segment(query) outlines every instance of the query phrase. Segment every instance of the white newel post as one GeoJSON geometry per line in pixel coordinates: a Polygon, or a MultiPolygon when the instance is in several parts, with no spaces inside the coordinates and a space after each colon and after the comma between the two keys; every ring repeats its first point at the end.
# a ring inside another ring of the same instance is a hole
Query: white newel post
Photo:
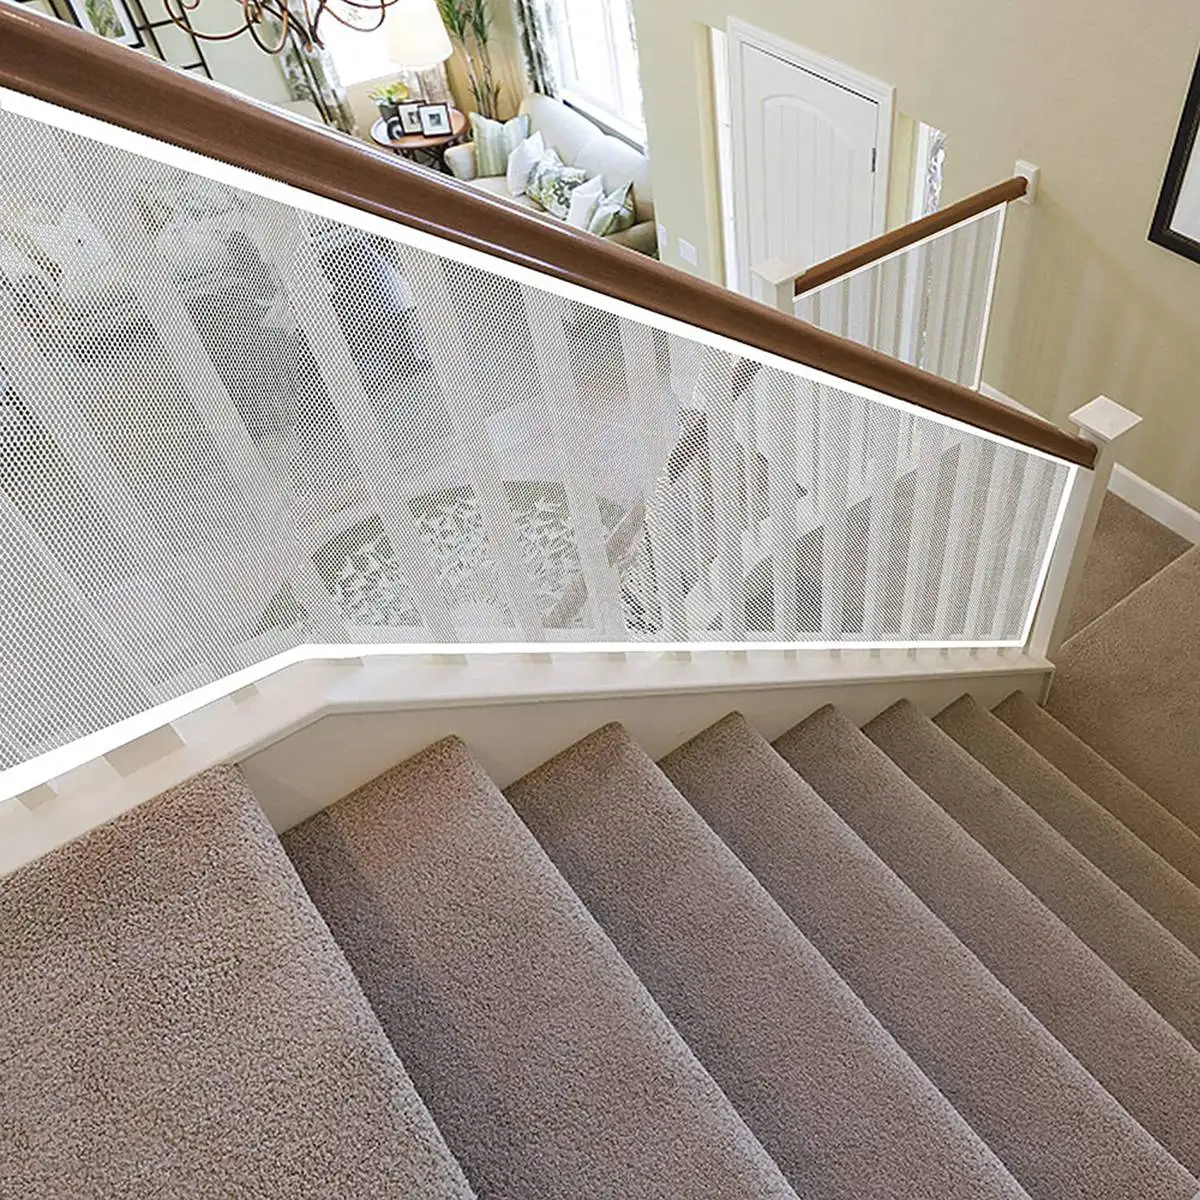
{"type": "Polygon", "coordinates": [[[1070,415],[1081,435],[1097,444],[1098,453],[1093,471],[1078,468],[1072,482],[1058,542],[1054,551],[1038,611],[1030,635],[1028,646],[1033,653],[1052,661],[1061,646],[1115,461],[1117,441],[1141,422],[1141,417],[1106,397],[1101,396],[1070,415]]]}
{"type": "Polygon", "coordinates": [[[795,306],[795,282],[798,276],[803,273],[803,269],[780,260],[770,259],[751,266],[752,299],[794,316],[795,306]]]}

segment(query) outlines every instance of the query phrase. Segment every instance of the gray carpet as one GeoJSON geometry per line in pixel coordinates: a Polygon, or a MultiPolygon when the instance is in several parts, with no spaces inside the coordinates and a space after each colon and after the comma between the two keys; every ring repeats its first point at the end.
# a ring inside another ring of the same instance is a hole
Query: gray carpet
{"type": "Polygon", "coordinates": [[[993,715],[967,695],[938,715],[936,724],[1012,790],[1191,951],[1200,953],[1200,890],[993,715]]]}
{"type": "Polygon", "coordinates": [[[1200,828],[1200,683],[1194,650],[1200,643],[1200,549],[1193,549],[1174,561],[1159,574],[1066,643],[1059,654],[1047,709],[1058,719],[1198,834],[1200,828]]]}
{"type": "Polygon", "coordinates": [[[1067,628],[1068,638],[1084,628],[1174,560],[1191,548],[1189,542],[1110,492],[1104,498],[1094,538],[1067,628]]]}
{"type": "Polygon", "coordinates": [[[1034,893],[1195,1046],[1200,1046],[1200,961],[1132,899],[1064,839],[1046,821],[906,700],[894,706],[866,726],[865,732],[933,799],[1034,893]]]}
{"type": "Polygon", "coordinates": [[[893,872],[742,718],[729,717],[662,761],[664,771],[1004,1163],[1036,1200],[1065,1198],[1192,1197],[1196,1188],[1190,1177],[1063,1048],[893,872]]]}
{"type": "Polygon", "coordinates": [[[778,1170],[503,798],[459,741],[450,738],[406,762],[285,835],[285,844],[445,1137],[481,1197],[557,1200],[570,1196],[635,1200],[642,1198],[795,1197],[778,1170]]]}
{"type": "Polygon", "coordinates": [[[0,1195],[16,1200],[171,1197],[468,1197],[471,1193],[332,939],[237,771],[226,768],[209,771],[0,882],[0,1195]]]}
{"type": "Polygon", "coordinates": [[[1070,1052],[1177,1158],[1194,1172],[1200,1171],[1200,1074],[1196,1051],[1037,898],[986,851],[858,729],[835,709],[825,708],[776,741],[780,752],[1070,1052]]]}
{"type": "Polygon", "coordinates": [[[1194,884],[1200,886],[1200,837],[1047,712],[1019,691],[994,709],[995,714],[1081,789],[1121,821],[1134,833],[1194,884]]]}
{"type": "MultiPolygon", "coordinates": [[[[1025,1193],[745,868],[620,725],[600,729],[507,790],[512,804],[801,1195],[812,1200],[942,1200],[947,1197],[1016,1197],[1025,1193]]],[[[699,751],[698,770],[724,769],[699,751]]]]}

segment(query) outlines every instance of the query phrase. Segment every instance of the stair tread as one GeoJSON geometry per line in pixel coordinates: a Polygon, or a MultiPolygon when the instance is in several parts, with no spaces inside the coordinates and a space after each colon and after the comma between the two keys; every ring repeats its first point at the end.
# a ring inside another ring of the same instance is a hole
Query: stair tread
{"type": "Polygon", "coordinates": [[[341,1196],[470,1197],[471,1191],[239,772],[217,767],[16,872],[0,884],[0,956],[6,979],[20,984],[0,989],[0,1044],[5,1048],[0,1113],[6,1151],[0,1158],[0,1194],[13,1197],[116,1196],[329,1196],[332,1180],[341,1196]]]}
{"type": "Polygon", "coordinates": [[[801,1195],[816,1200],[1024,1196],[1015,1181],[734,855],[620,725],[596,731],[507,790],[515,808],[801,1195]]]}
{"type": "Polygon", "coordinates": [[[797,925],[1034,1198],[1066,1196],[1125,1197],[1130,1195],[1193,1196],[1194,1185],[1181,1166],[1089,1075],[815,791],[739,716],[724,720],[663,760],[663,769],[711,827],[743,861],[797,925]]]}
{"type": "Polygon", "coordinates": [[[1091,547],[1067,627],[1067,637],[1071,637],[1110,609],[1190,548],[1189,541],[1109,491],[1104,497],[1091,547]]]}
{"type": "Polygon", "coordinates": [[[1182,1036],[1114,973],[1112,969],[844,715],[826,707],[776,741],[779,752],[1079,1061],[1187,1168],[1200,1172],[1200,1056],[1182,1036]]]}
{"type": "Polygon", "coordinates": [[[285,844],[445,1137],[480,1195],[553,1199],[570,1195],[606,1198],[757,1196],[795,1200],[793,1191],[493,784],[458,739],[447,739],[386,773],[285,835],[285,844]]]}
{"type": "Polygon", "coordinates": [[[1104,807],[1193,883],[1200,886],[1200,837],[1074,733],[1023,693],[1017,691],[994,710],[995,714],[1081,789],[1104,807]]]}
{"type": "Polygon", "coordinates": [[[1196,887],[996,717],[969,696],[963,696],[936,717],[935,723],[1012,791],[1195,954],[1200,952],[1200,891],[1196,887]]]}
{"type": "Polygon", "coordinates": [[[865,732],[936,802],[1047,905],[1193,1045],[1200,1048],[1200,960],[1066,840],[1037,813],[914,706],[906,701],[893,706],[866,726],[865,732]]]}
{"type": "Polygon", "coordinates": [[[1191,648],[1200,644],[1200,548],[1188,551],[1067,642],[1060,650],[1047,710],[1199,835],[1200,831],[1200,741],[1194,734],[1200,727],[1200,677],[1191,648]]]}

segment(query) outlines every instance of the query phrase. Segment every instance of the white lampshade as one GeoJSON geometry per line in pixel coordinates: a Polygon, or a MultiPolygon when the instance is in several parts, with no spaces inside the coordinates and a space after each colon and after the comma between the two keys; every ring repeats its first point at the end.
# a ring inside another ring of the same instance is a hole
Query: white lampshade
{"type": "Polygon", "coordinates": [[[399,67],[410,70],[424,70],[443,62],[452,55],[453,49],[434,0],[397,0],[388,7],[386,21],[389,59],[399,67]]]}

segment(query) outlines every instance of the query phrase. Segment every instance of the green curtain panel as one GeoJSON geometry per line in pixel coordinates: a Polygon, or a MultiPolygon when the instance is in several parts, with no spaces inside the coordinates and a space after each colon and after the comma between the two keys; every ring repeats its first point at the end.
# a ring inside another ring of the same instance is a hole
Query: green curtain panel
{"type": "Polygon", "coordinates": [[[556,59],[553,47],[553,29],[546,0],[513,0],[526,66],[528,81],[534,91],[551,96],[558,96],[558,81],[555,67],[556,59]]]}

